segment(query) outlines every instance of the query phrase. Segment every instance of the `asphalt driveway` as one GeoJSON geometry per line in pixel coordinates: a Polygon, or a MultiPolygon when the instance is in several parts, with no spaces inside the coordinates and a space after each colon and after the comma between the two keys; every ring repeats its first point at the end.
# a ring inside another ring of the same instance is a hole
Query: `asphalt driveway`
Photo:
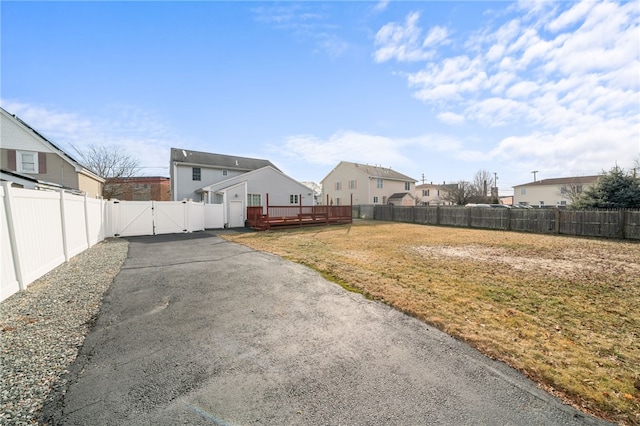
{"type": "Polygon", "coordinates": [[[368,300],[327,281],[312,270],[276,256],[224,241],[212,233],[202,233],[130,238],[129,256],[103,301],[100,315],[70,372],[68,389],[58,392],[45,408],[44,415],[52,424],[71,425],[267,425],[422,425],[426,424],[507,425],[563,425],[604,424],[565,405],[507,366],[489,359],[463,343],[381,303],[368,300]]]}

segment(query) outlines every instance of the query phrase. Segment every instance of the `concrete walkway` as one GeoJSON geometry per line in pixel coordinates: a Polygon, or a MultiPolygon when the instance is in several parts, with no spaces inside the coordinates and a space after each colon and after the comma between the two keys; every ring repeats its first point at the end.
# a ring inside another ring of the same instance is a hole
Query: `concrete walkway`
{"type": "Polygon", "coordinates": [[[202,233],[130,238],[129,257],[105,298],[100,315],[70,373],[70,386],[43,411],[51,423],[66,425],[420,425],[563,425],[604,424],[562,404],[506,365],[486,358],[475,350],[437,330],[380,303],[346,291],[307,268],[272,255],[227,242],[211,233],[202,233]]]}

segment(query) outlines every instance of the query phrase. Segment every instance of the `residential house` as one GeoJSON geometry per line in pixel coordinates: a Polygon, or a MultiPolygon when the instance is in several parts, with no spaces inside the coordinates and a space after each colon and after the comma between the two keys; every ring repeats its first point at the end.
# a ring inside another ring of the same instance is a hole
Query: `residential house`
{"type": "Polygon", "coordinates": [[[81,164],[18,117],[0,107],[0,167],[2,171],[2,180],[14,182],[18,186],[43,189],[54,188],[62,188],[80,191],[91,197],[101,197],[105,180],[81,164]]]}
{"type": "Polygon", "coordinates": [[[122,200],[133,201],[170,201],[170,178],[157,176],[143,176],[141,177],[135,177],[117,178],[111,179],[108,185],[115,198],[122,200]]]}
{"type": "Polygon", "coordinates": [[[407,192],[402,192],[393,194],[387,199],[387,203],[394,206],[415,206],[415,198],[411,193],[407,192]]]}
{"type": "Polygon", "coordinates": [[[171,188],[171,200],[178,201],[189,199],[196,201],[207,201],[202,198],[204,192],[196,192],[204,187],[263,167],[270,166],[276,170],[280,170],[268,160],[257,159],[227,155],[194,151],[176,148],[171,148],[170,172],[171,188]]]}
{"type": "Polygon", "coordinates": [[[171,172],[172,196],[173,200],[191,199],[209,204],[217,204],[222,205],[225,227],[240,227],[245,225],[247,207],[262,206],[266,214],[267,200],[270,206],[315,206],[313,190],[283,173],[269,161],[242,157],[192,151],[171,148],[171,172]]]}
{"type": "Polygon", "coordinates": [[[321,181],[323,192],[323,200],[330,205],[348,205],[351,201],[353,205],[366,204],[387,204],[394,194],[404,193],[413,194],[415,190],[415,184],[416,180],[389,168],[384,168],[380,166],[370,165],[342,161],[321,181]]]}
{"type": "Polygon", "coordinates": [[[446,199],[448,194],[451,189],[457,189],[457,184],[435,184],[431,183],[425,183],[415,186],[415,195],[416,205],[425,206],[453,205],[454,203],[446,199]]]}
{"type": "Polygon", "coordinates": [[[231,228],[244,226],[247,207],[261,206],[265,215],[267,205],[272,206],[315,206],[313,193],[311,189],[271,166],[267,166],[203,187],[196,191],[206,203],[223,205],[224,223],[231,228]]]}
{"type": "Polygon", "coordinates": [[[525,205],[543,207],[567,206],[571,204],[574,198],[587,188],[595,184],[600,176],[583,176],[575,177],[555,178],[539,180],[520,185],[514,186],[513,205],[525,205]]]}

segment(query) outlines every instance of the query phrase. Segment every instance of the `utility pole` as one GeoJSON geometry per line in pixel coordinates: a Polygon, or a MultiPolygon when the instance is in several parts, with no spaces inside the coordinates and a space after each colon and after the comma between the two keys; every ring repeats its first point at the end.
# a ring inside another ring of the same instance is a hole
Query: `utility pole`
{"type": "Polygon", "coordinates": [[[539,171],[535,170],[531,172],[534,176],[534,182],[536,182],[536,175],[538,172],[539,171]]]}
{"type": "Polygon", "coordinates": [[[425,176],[423,172],[422,174],[422,184],[426,183],[425,182],[425,176]]]}

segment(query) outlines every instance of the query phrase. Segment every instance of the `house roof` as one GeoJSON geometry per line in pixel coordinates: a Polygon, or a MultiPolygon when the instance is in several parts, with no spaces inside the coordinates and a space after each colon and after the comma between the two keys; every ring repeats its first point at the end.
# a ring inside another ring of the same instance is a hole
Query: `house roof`
{"type": "Polygon", "coordinates": [[[309,192],[311,189],[272,166],[265,166],[265,167],[258,169],[236,176],[202,187],[194,192],[199,193],[210,191],[214,192],[223,190],[243,182],[249,181],[253,176],[265,172],[269,172],[278,174],[303,188],[306,188],[309,192]]]}
{"type": "Polygon", "coordinates": [[[402,193],[395,193],[391,195],[388,199],[389,200],[398,199],[402,199],[408,195],[409,196],[412,198],[414,197],[408,192],[404,192],[402,193]]]}
{"type": "MultiPolygon", "coordinates": [[[[380,178],[389,180],[393,180],[409,182],[417,182],[417,180],[389,168],[385,168],[380,166],[374,165],[362,164],[344,161],[341,161],[338,165],[334,170],[338,168],[341,164],[348,165],[357,169],[367,174],[369,178],[380,178]]],[[[325,177],[322,182],[327,178],[325,177]]]]}
{"type": "Polygon", "coordinates": [[[574,177],[554,178],[538,180],[536,181],[514,186],[514,188],[525,186],[548,186],[552,185],[573,184],[590,184],[595,182],[602,176],[598,175],[593,176],[580,176],[574,177]]]}
{"type": "Polygon", "coordinates": [[[440,184],[426,183],[424,184],[416,185],[416,189],[418,190],[426,188],[432,188],[444,190],[450,190],[459,188],[457,183],[447,184],[446,183],[440,184]]]}
{"type": "Polygon", "coordinates": [[[216,167],[225,169],[250,171],[259,169],[268,166],[280,171],[274,164],[267,160],[220,154],[195,151],[176,148],[171,148],[171,162],[216,167]]]}
{"type": "Polygon", "coordinates": [[[16,115],[8,112],[4,108],[0,107],[0,112],[11,120],[13,120],[26,130],[31,132],[36,137],[46,144],[48,144],[52,150],[75,168],[79,172],[88,175],[104,184],[104,179],[92,170],[80,163],[71,156],[25,122],[16,115]]]}

